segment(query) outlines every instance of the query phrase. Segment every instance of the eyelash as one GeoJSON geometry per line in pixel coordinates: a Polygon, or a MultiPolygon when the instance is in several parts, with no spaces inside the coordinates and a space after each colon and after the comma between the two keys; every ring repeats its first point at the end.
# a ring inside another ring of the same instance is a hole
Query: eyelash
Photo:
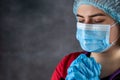
{"type": "Polygon", "coordinates": [[[103,20],[99,20],[97,21],[92,22],[94,23],[101,23],[105,21],[103,20]]]}
{"type": "MultiPolygon", "coordinates": [[[[100,20],[96,21],[98,20],[93,20],[92,24],[93,23],[100,23],[104,22],[104,20],[100,20]]],[[[78,20],[78,22],[83,23],[84,23],[84,20],[78,20]]]]}
{"type": "Polygon", "coordinates": [[[84,21],[80,21],[80,20],[77,22],[84,23],[84,21]]]}

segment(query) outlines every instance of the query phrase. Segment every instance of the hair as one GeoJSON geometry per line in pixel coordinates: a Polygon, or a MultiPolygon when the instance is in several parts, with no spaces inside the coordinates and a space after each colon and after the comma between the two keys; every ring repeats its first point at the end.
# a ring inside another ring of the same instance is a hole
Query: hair
{"type": "Polygon", "coordinates": [[[76,16],[78,8],[78,7],[83,4],[86,4],[94,6],[100,9],[110,16],[115,20],[120,23],[120,0],[74,0],[73,8],[73,12],[76,16]]]}

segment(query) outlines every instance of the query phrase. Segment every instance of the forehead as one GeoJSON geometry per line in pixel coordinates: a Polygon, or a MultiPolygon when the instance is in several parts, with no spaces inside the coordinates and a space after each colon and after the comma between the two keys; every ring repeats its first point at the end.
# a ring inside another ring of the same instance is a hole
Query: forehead
{"type": "Polygon", "coordinates": [[[83,15],[84,16],[88,16],[99,13],[106,15],[107,15],[105,12],[91,5],[80,5],[78,9],[77,14],[83,15]]]}

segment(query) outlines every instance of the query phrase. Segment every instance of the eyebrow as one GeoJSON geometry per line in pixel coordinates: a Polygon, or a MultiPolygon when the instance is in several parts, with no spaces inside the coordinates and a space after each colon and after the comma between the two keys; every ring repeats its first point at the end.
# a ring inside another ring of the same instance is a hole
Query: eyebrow
{"type": "MultiPolygon", "coordinates": [[[[106,16],[106,15],[101,13],[97,13],[97,14],[90,15],[89,17],[93,17],[100,16],[106,16]]],[[[84,18],[85,17],[79,14],[75,15],[78,17],[80,17],[84,18]]]]}

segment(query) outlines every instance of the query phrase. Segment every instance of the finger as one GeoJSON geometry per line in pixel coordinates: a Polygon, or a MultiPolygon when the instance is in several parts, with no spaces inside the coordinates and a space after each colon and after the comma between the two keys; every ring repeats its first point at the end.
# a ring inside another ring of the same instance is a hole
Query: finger
{"type": "Polygon", "coordinates": [[[77,63],[82,61],[83,58],[86,58],[86,55],[84,54],[79,55],[73,62],[72,62],[70,66],[74,66],[74,64],[78,64],[77,63]]]}
{"type": "Polygon", "coordinates": [[[95,76],[94,75],[94,72],[90,69],[86,67],[86,70],[87,74],[86,74],[88,78],[91,77],[95,76]]]}
{"type": "Polygon", "coordinates": [[[98,71],[99,71],[97,67],[97,63],[93,68],[94,76],[98,76],[98,71]]]}
{"type": "Polygon", "coordinates": [[[79,72],[73,72],[71,73],[66,76],[66,80],[86,80],[86,77],[82,74],[79,72]]]}
{"type": "Polygon", "coordinates": [[[70,65],[70,66],[74,66],[77,62],[76,58],[70,65]]]}
{"type": "Polygon", "coordinates": [[[77,58],[78,61],[83,59],[87,57],[85,54],[80,54],[77,58]]]}
{"type": "Polygon", "coordinates": [[[93,69],[94,75],[98,75],[96,76],[100,75],[100,74],[101,70],[100,72],[101,68],[101,65],[95,61],[95,60],[92,56],[91,58],[93,65],[93,69]]]}
{"type": "Polygon", "coordinates": [[[92,65],[93,63],[92,70],[94,74],[94,75],[98,74],[97,63],[93,57],[91,57],[92,65]]]}
{"type": "Polygon", "coordinates": [[[85,65],[87,67],[90,69],[92,69],[92,65],[93,65],[91,60],[87,57],[82,60],[82,61],[85,65]]]}
{"type": "Polygon", "coordinates": [[[94,62],[94,69],[93,70],[96,75],[100,75],[101,69],[101,65],[100,64],[96,62],[95,64],[94,62]]]}
{"type": "Polygon", "coordinates": [[[78,71],[76,67],[74,66],[70,66],[67,71],[69,75],[71,72],[77,72],[78,71]]]}
{"type": "Polygon", "coordinates": [[[85,64],[81,62],[77,63],[79,64],[75,64],[75,65],[77,69],[78,70],[84,75],[88,74],[87,73],[85,64]]]}
{"type": "Polygon", "coordinates": [[[83,65],[83,68],[81,70],[85,71],[84,72],[83,74],[87,76],[87,77],[94,76],[93,68],[94,68],[93,64],[94,66],[93,61],[95,59],[91,58],[86,57],[86,59],[85,57],[82,61],[83,65]]]}
{"type": "Polygon", "coordinates": [[[87,60],[89,60],[89,69],[93,70],[93,67],[95,63],[95,61],[93,57],[91,57],[87,60]]]}
{"type": "Polygon", "coordinates": [[[80,72],[84,75],[88,74],[87,73],[86,69],[84,68],[86,67],[82,62],[78,62],[78,63],[73,65],[69,67],[67,71],[68,73],[75,72],[79,71],[80,72]]]}
{"type": "Polygon", "coordinates": [[[73,74],[70,74],[66,76],[65,80],[76,80],[73,78],[75,77],[71,75],[73,74]]]}
{"type": "Polygon", "coordinates": [[[98,72],[97,70],[98,74],[99,75],[100,75],[102,67],[101,64],[97,63],[97,68],[98,72]]]}

